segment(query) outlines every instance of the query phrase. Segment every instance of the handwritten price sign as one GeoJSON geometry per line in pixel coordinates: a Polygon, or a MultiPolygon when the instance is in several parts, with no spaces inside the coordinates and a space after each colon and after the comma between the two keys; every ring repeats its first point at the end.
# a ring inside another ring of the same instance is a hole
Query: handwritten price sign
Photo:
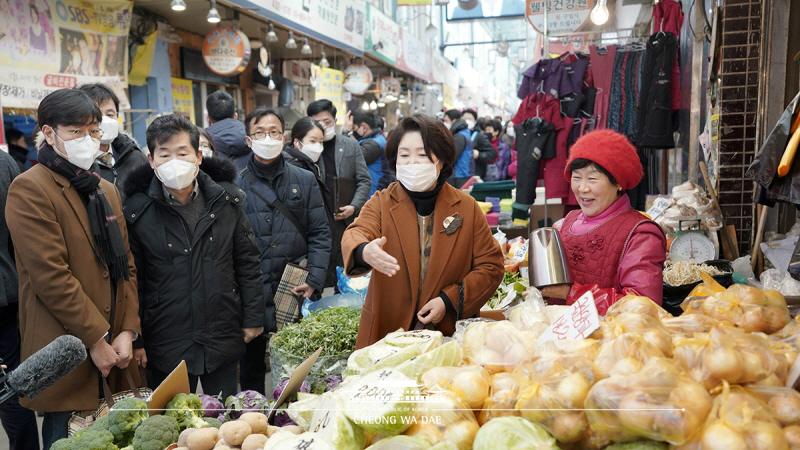
{"type": "Polygon", "coordinates": [[[594,298],[591,292],[587,292],[576,301],[564,314],[551,324],[548,328],[538,339],[539,344],[552,340],[564,340],[585,339],[600,327],[599,315],[595,303],[594,298]]]}

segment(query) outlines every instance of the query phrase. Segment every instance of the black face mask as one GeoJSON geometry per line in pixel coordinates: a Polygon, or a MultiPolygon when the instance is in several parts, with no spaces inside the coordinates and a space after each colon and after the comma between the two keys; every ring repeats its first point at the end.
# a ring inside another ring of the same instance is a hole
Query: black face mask
{"type": "Polygon", "coordinates": [[[357,128],[357,129],[353,131],[353,137],[357,140],[361,140],[365,137],[360,133],[357,131],[361,128],[357,128]]]}

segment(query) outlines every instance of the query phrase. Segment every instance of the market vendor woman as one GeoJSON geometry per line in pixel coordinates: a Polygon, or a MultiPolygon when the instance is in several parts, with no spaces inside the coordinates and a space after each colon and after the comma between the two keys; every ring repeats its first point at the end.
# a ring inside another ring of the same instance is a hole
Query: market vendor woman
{"type": "Polygon", "coordinates": [[[632,208],[626,191],[635,187],[643,177],[643,169],[635,149],[625,136],[609,130],[599,130],[584,135],[572,146],[564,173],[581,208],[570,213],[561,223],[555,223],[565,248],[575,284],[546,287],[541,291],[545,297],[566,299],[569,304],[595,285],[593,290],[600,314],[605,314],[605,308],[629,292],[648,297],[658,304],[662,302],[662,270],[666,255],[666,239],[660,226],[632,208]]]}
{"type": "Polygon", "coordinates": [[[415,115],[403,119],[389,136],[385,150],[390,167],[395,170],[398,181],[379,191],[366,203],[359,216],[344,232],[342,248],[347,276],[359,276],[373,269],[359,328],[357,348],[362,348],[401,328],[408,330],[424,325],[450,335],[454,332],[456,319],[473,317],[491,296],[503,278],[504,269],[501,249],[492,235],[484,215],[473,198],[444,182],[452,175],[455,156],[455,146],[452,134],[441,122],[423,115],[415,115]]]}

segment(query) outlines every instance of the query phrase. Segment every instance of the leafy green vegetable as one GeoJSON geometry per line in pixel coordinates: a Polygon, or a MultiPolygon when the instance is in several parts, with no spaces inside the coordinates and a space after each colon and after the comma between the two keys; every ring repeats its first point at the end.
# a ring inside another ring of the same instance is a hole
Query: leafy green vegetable
{"type": "Polygon", "coordinates": [[[133,450],[162,450],[171,444],[177,442],[179,435],[179,427],[178,422],[174,417],[166,415],[154,415],[147,419],[136,429],[133,440],[133,450]]]}
{"type": "Polygon", "coordinates": [[[53,444],[50,448],[54,450],[118,450],[118,447],[113,443],[114,437],[108,430],[96,430],[94,431],[87,431],[79,436],[72,438],[68,438],[60,439],[53,444]]]}
{"type": "Polygon", "coordinates": [[[202,400],[195,394],[190,394],[178,393],[166,406],[165,415],[172,417],[178,422],[181,431],[187,428],[202,428],[207,427],[210,425],[202,420],[204,412],[202,405],[202,400]]]}
{"type": "Polygon", "coordinates": [[[314,353],[318,348],[322,347],[321,356],[328,356],[345,354],[354,351],[360,318],[360,311],[352,307],[339,307],[313,313],[299,323],[287,325],[272,337],[272,345],[289,354],[302,357],[307,357],[314,353]]]}
{"type": "Polygon", "coordinates": [[[114,435],[114,443],[119,446],[123,447],[131,444],[136,429],[145,419],[149,417],[149,411],[146,403],[142,399],[131,397],[125,398],[115,403],[108,415],[108,431],[114,435]]]}
{"type": "Polygon", "coordinates": [[[519,450],[559,450],[556,441],[543,427],[520,417],[501,417],[492,419],[481,427],[476,436],[473,445],[473,450],[492,450],[496,449],[519,450]]]}
{"type": "Polygon", "coordinates": [[[492,297],[487,302],[487,306],[491,309],[497,309],[502,300],[505,299],[512,290],[516,292],[516,300],[520,301],[524,300],[521,294],[529,288],[527,281],[522,278],[518,273],[512,273],[508,271],[505,271],[503,281],[498,287],[492,297]]]}
{"type": "Polygon", "coordinates": [[[520,272],[515,272],[513,273],[509,271],[505,271],[502,283],[505,285],[513,284],[514,283],[522,280],[523,279],[519,273],[520,272]]]}

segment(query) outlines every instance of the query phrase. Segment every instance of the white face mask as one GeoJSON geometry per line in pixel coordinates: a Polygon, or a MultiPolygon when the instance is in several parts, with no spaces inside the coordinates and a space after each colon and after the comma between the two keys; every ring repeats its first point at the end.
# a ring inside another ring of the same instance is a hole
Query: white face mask
{"type": "Polygon", "coordinates": [[[117,120],[107,116],[103,116],[100,124],[100,128],[103,132],[103,135],[100,141],[101,144],[109,144],[118,137],[120,124],[117,120]]]}
{"type": "Polygon", "coordinates": [[[298,141],[300,148],[298,148],[303,154],[309,157],[312,161],[316,163],[318,161],[323,150],[323,146],[322,143],[306,144],[298,141]]]}
{"type": "Polygon", "coordinates": [[[197,175],[199,168],[195,163],[177,159],[173,159],[156,167],[155,170],[157,176],[168,189],[181,190],[190,186],[195,179],[197,175]]]}
{"type": "Polygon", "coordinates": [[[273,139],[269,136],[267,136],[260,140],[251,140],[252,149],[256,156],[266,160],[272,160],[279,156],[283,147],[283,141],[273,139]]]}
{"type": "Polygon", "coordinates": [[[209,148],[201,148],[202,157],[204,158],[208,158],[213,157],[213,151],[209,148]]]}
{"type": "Polygon", "coordinates": [[[471,120],[465,120],[465,121],[467,125],[468,129],[472,130],[475,126],[476,122],[471,120]]]}
{"type": "MultiPolygon", "coordinates": [[[[67,158],[70,163],[84,170],[89,170],[98,154],[100,145],[100,140],[91,138],[88,135],[81,138],[65,141],[59,137],[57,133],[53,130],[55,136],[64,143],[64,150],[67,155],[60,155],[67,158]]],[[[54,147],[59,154],[58,149],[54,147]]]]}
{"type": "Polygon", "coordinates": [[[336,133],[335,130],[335,126],[331,126],[331,127],[326,128],[324,132],[324,136],[323,141],[328,141],[334,138],[336,133]]]}
{"type": "Polygon", "coordinates": [[[514,127],[508,127],[506,133],[509,137],[515,137],[515,131],[514,127]]]}
{"type": "Polygon", "coordinates": [[[403,184],[409,191],[418,192],[423,192],[428,190],[436,184],[438,177],[438,170],[435,164],[431,163],[396,165],[396,174],[397,180],[403,184]]]}

